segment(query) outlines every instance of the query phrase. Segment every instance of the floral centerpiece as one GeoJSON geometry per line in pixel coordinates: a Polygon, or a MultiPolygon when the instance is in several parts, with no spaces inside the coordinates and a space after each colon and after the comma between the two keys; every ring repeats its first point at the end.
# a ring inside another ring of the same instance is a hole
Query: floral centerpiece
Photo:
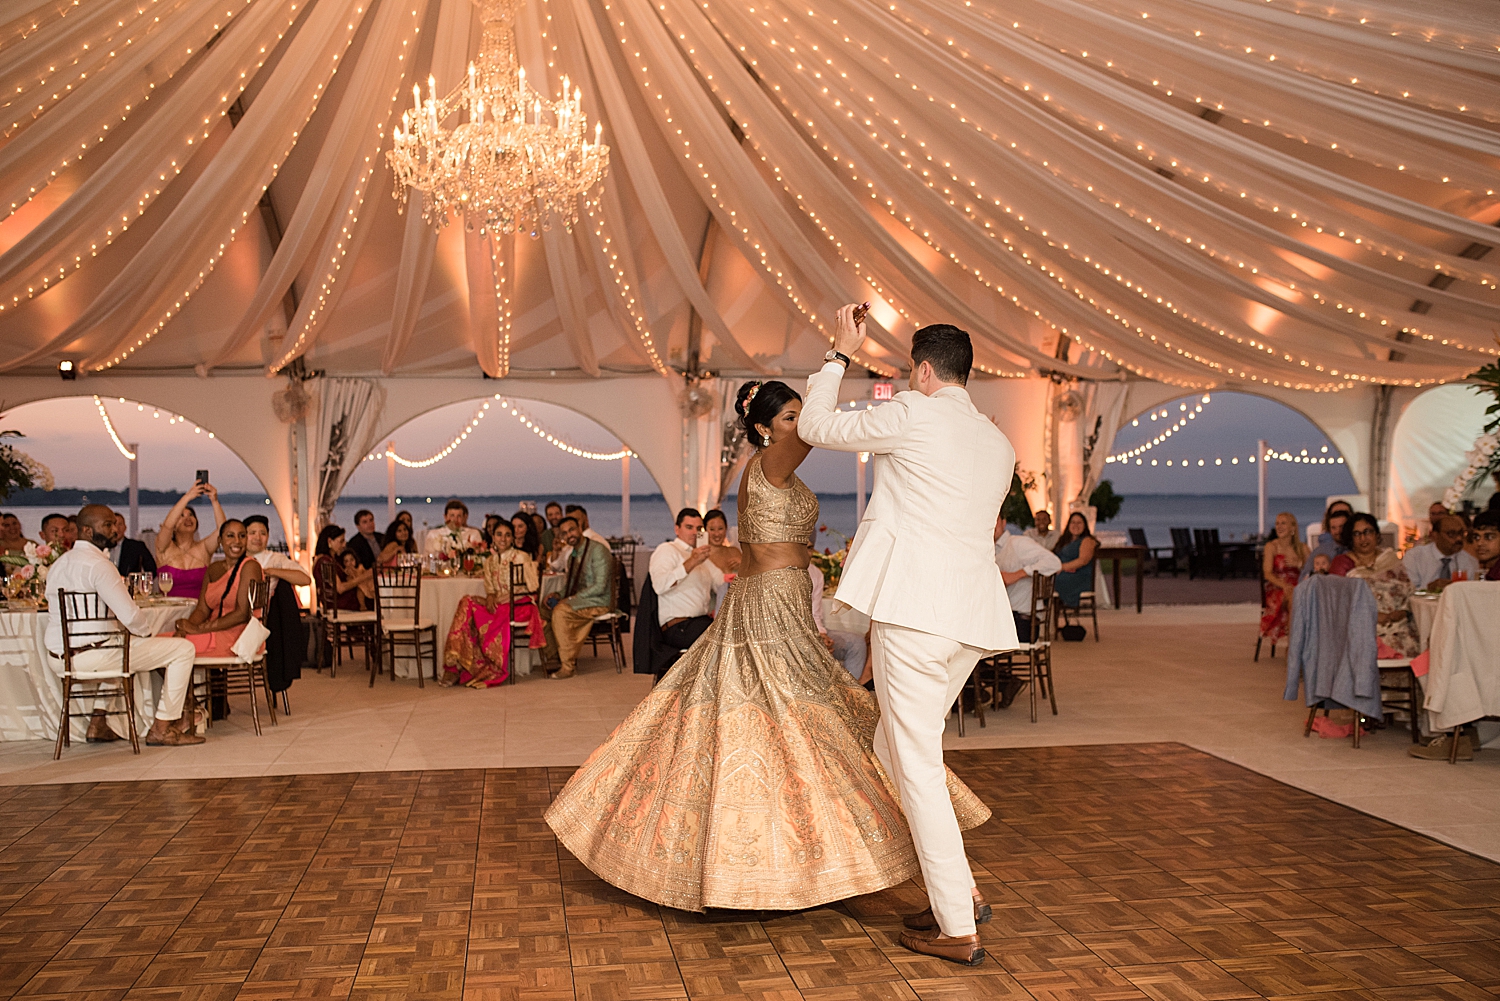
{"type": "Polygon", "coordinates": [[[0,561],[8,566],[5,582],[5,595],[12,599],[32,599],[42,597],[45,592],[45,585],[48,569],[61,555],[61,549],[56,549],[46,543],[27,542],[22,553],[18,555],[13,553],[0,556],[0,561]]]}
{"type": "Polygon", "coordinates": [[[831,595],[836,590],[842,574],[849,547],[849,540],[843,534],[829,528],[827,524],[820,524],[819,532],[836,536],[842,541],[843,545],[836,551],[826,546],[821,553],[814,551],[810,561],[819,568],[824,578],[824,595],[831,595]]]}
{"type": "Polygon", "coordinates": [[[482,539],[472,543],[465,539],[462,534],[450,529],[445,529],[439,537],[438,557],[456,570],[460,568],[467,573],[472,573],[480,562],[488,555],[489,545],[482,539]]]}

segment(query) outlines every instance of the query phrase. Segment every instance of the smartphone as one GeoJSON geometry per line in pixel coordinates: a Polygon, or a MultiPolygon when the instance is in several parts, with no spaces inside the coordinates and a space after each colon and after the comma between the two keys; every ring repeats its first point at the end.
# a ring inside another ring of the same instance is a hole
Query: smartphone
{"type": "Polygon", "coordinates": [[[857,306],[853,309],[852,319],[855,325],[857,325],[864,320],[871,307],[871,303],[867,301],[857,306]]]}
{"type": "Polygon", "coordinates": [[[196,482],[199,484],[204,484],[208,483],[208,471],[205,469],[200,469],[196,471],[196,482]]]}

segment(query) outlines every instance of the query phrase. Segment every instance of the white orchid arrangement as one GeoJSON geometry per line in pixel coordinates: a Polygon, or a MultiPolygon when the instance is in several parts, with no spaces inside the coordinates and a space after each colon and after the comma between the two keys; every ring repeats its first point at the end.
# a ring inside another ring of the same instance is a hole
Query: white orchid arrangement
{"type": "Polygon", "coordinates": [[[1491,417],[1482,433],[1466,456],[1466,465],[1445,492],[1442,501],[1443,505],[1451,510],[1458,508],[1466,493],[1500,468],[1500,362],[1494,362],[1479,369],[1473,376],[1480,384],[1472,388],[1477,392],[1493,394],[1497,400],[1484,411],[1491,417]]]}

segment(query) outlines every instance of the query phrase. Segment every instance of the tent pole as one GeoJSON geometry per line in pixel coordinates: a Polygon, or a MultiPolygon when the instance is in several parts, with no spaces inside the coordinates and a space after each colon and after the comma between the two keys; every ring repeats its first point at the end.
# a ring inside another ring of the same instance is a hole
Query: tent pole
{"type": "Polygon", "coordinates": [[[387,463],[388,496],[387,515],[387,524],[393,524],[396,518],[396,467],[394,447],[394,440],[388,442],[386,451],[387,463]]]}
{"type": "Polygon", "coordinates": [[[1266,440],[1258,440],[1257,446],[1258,451],[1257,460],[1259,464],[1257,472],[1258,482],[1258,532],[1261,537],[1265,538],[1266,528],[1267,502],[1267,456],[1268,448],[1266,440]]]}
{"type": "Polygon", "coordinates": [[[129,464],[129,537],[138,539],[139,527],[139,480],[138,473],[139,451],[139,443],[130,443],[127,447],[132,454],[129,464]]]}
{"type": "Polygon", "coordinates": [[[629,538],[631,533],[630,522],[630,455],[621,458],[621,528],[620,533],[622,538],[629,538]]]}

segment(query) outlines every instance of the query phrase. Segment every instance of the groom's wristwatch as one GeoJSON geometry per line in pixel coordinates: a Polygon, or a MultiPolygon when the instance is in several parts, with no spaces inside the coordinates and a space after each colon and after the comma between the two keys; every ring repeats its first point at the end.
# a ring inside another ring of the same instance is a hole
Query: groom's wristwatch
{"type": "Polygon", "coordinates": [[[836,350],[829,350],[825,355],[825,362],[837,361],[842,362],[847,371],[852,361],[850,357],[836,350]]]}

